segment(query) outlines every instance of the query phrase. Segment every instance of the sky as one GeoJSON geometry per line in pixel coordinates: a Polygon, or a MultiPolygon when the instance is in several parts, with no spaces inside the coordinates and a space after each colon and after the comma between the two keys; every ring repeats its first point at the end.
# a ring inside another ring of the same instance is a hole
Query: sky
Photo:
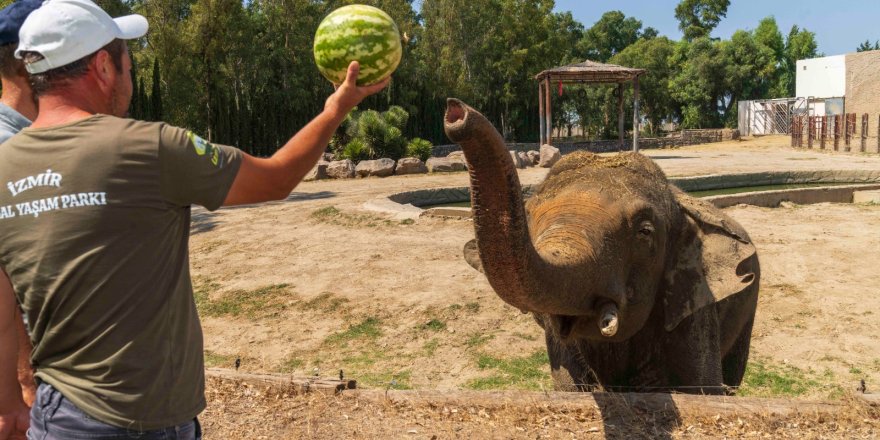
{"type": "MultiPolygon", "coordinates": [[[[880,0],[732,0],[726,17],[713,32],[713,36],[727,39],[738,29],[750,30],[756,28],[761,19],[768,16],[774,16],[783,35],[787,35],[793,24],[816,33],[819,52],[829,56],[854,52],[857,46],[866,39],[874,42],[880,39],[880,0]]],[[[556,12],[571,11],[574,18],[588,28],[599,19],[605,11],[620,10],[627,16],[631,16],[641,20],[645,27],[650,26],[659,30],[661,34],[676,40],[682,38],[673,11],[680,0],[556,0],[556,12]]],[[[414,0],[415,7],[419,10],[423,0],[414,0]]]]}
{"type": "MultiPolygon", "coordinates": [[[[859,44],[867,39],[873,42],[880,40],[880,0],[732,0],[726,15],[711,36],[727,39],[738,29],[750,30],[756,28],[761,19],[768,16],[774,16],[780,29],[785,37],[793,24],[816,33],[819,52],[829,56],[853,52],[859,44]]],[[[650,26],[659,30],[661,34],[676,40],[682,38],[673,10],[680,0],[556,0],[556,12],[571,11],[574,18],[588,27],[597,21],[605,11],[620,10],[626,15],[640,19],[645,27],[650,26]]]]}

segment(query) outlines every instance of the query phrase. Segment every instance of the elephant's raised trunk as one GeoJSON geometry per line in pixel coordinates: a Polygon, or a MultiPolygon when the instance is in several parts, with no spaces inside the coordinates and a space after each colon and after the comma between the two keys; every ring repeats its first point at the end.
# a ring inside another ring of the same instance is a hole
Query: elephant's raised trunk
{"type": "MultiPolygon", "coordinates": [[[[447,102],[445,130],[448,137],[461,146],[468,164],[472,206],[477,243],[484,271],[495,292],[506,302],[524,311],[558,315],[591,314],[594,299],[573,292],[547,291],[555,289],[576,290],[583,277],[573,276],[570,268],[548,262],[536,250],[530,238],[521,187],[516,170],[502,137],[482,114],[458,100],[449,98],[447,102]]],[[[588,287],[580,283],[579,289],[588,287]]]]}

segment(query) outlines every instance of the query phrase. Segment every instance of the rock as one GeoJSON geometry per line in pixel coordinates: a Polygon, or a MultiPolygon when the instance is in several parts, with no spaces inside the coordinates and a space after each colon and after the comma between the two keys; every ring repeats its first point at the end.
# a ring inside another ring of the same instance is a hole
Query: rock
{"type": "Polygon", "coordinates": [[[442,172],[465,171],[467,168],[463,160],[459,161],[455,158],[451,159],[448,157],[444,158],[429,158],[426,164],[429,172],[442,172]]]}
{"type": "Polygon", "coordinates": [[[357,165],[355,169],[357,176],[362,177],[368,177],[372,176],[381,177],[386,177],[394,174],[394,170],[396,164],[394,160],[387,158],[381,158],[383,159],[361,161],[357,165]]]}
{"type": "Polygon", "coordinates": [[[343,178],[355,178],[355,166],[351,160],[346,159],[344,160],[330,162],[327,169],[327,174],[330,178],[334,178],[338,179],[343,178]]]}
{"type": "Polygon", "coordinates": [[[330,163],[323,160],[319,160],[316,164],[302,180],[307,181],[319,180],[328,178],[327,170],[330,163]]]}
{"type": "Polygon", "coordinates": [[[516,151],[510,150],[509,153],[515,167],[521,169],[521,168],[525,168],[525,164],[522,162],[521,158],[516,151]]]}
{"type": "Polygon", "coordinates": [[[416,174],[428,173],[428,169],[424,162],[417,158],[411,157],[407,158],[402,158],[397,162],[395,170],[395,175],[416,174]]]}
{"type": "Polygon", "coordinates": [[[335,155],[332,153],[324,153],[323,156],[323,161],[330,162],[334,161],[335,159],[335,155]]]}
{"type": "Polygon", "coordinates": [[[539,164],[540,160],[540,153],[535,150],[531,150],[526,153],[529,158],[532,165],[532,166],[536,166],[539,164]]]}
{"type": "Polygon", "coordinates": [[[517,154],[522,162],[524,168],[527,167],[533,166],[533,164],[531,160],[525,152],[517,152],[517,154]]]}
{"type": "Polygon", "coordinates": [[[545,168],[550,168],[561,158],[561,154],[559,149],[548,144],[540,146],[540,155],[539,166],[545,168]]]}
{"type": "Polygon", "coordinates": [[[446,157],[453,160],[464,161],[464,155],[463,151],[458,150],[460,151],[454,151],[448,154],[446,157]]]}

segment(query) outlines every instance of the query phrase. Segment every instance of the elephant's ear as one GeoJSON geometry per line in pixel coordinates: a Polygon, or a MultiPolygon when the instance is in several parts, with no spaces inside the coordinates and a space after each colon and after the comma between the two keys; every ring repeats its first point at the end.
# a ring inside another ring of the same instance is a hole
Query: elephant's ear
{"type": "Polygon", "coordinates": [[[673,255],[665,275],[664,305],[665,309],[665,327],[667,331],[674,329],[680,322],[701,308],[742,292],[755,282],[757,266],[756,249],[744,229],[709,202],[691,197],[677,189],[673,188],[683,219],[677,243],[670,244],[677,249],[677,254],[673,255]]]}
{"type": "Polygon", "coordinates": [[[472,239],[464,245],[463,251],[464,257],[467,263],[469,264],[475,269],[483,273],[484,273],[482,262],[479,255],[479,251],[477,245],[476,239],[472,239]]]}

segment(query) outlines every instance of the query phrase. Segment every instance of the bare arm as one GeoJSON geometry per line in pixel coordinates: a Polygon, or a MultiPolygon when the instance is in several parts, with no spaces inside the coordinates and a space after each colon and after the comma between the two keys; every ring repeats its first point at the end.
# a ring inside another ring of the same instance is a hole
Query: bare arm
{"type": "Polygon", "coordinates": [[[355,86],[360,66],[354,61],[349,67],[347,78],[327,100],[323,112],[305,126],[279,150],[270,158],[258,158],[245,154],[238,173],[224,202],[224,206],[262,202],[286,198],[314,165],[325,149],[333,134],[347,114],[366,97],[379,91],[387,85],[389,79],[372,86],[362,87],[355,86]]]}
{"type": "Polygon", "coordinates": [[[27,406],[32,406],[36,396],[36,385],[34,380],[33,371],[30,360],[32,349],[33,348],[22,318],[19,308],[15,307],[15,314],[14,323],[18,337],[18,380],[20,384],[24,401],[27,406]]]}
{"type": "MultiPolygon", "coordinates": [[[[0,440],[24,438],[29,423],[28,408],[22,399],[22,392],[16,372],[18,361],[18,336],[15,323],[17,306],[12,287],[5,273],[0,269],[0,440]]],[[[19,317],[18,322],[22,322],[19,317]]]]}

